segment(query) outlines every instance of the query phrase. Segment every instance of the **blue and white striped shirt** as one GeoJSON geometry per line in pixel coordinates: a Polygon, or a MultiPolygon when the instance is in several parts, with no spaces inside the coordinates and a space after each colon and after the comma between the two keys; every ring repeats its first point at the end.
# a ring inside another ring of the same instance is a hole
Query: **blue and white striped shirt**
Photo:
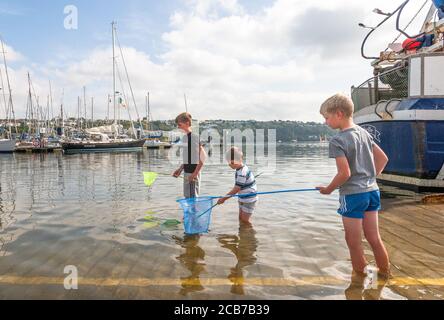
{"type": "MultiPolygon", "coordinates": [[[[245,194],[256,193],[257,191],[257,187],[255,178],[253,174],[248,167],[245,165],[241,168],[236,170],[235,179],[235,185],[241,188],[239,195],[245,194]]],[[[239,202],[244,203],[249,203],[256,202],[259,198],[256,196],[251,196],[244,198],[239,198],[239,202]]]]}

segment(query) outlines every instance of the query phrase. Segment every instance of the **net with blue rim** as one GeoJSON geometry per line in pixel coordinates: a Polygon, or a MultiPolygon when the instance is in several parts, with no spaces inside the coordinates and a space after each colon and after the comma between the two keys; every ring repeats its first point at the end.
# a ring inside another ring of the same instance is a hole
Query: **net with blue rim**
{"type": "Polygon", "coordinates": [[[185,233],[190,235],[208,233],[209,226],[211,222],[211,215],[213,207],[213,197],[200,197],[196,198],[182,199],[177,201],[181,206],[184,212],[184,225],[185,233]]]}
{"type": "MultiPolygon", "coordinates": [[[[181,199],[176,201],[181,205],[184,212],[184,225],[185,233],[190,235],[208,233],[209,226],[211,221],[211,217],[212,209],[218,205],[213,203],[214,200],[228,197],[226,196],[219,196],[217,197],[204,197],[181,199]]],[[[260,192],[248,194],[239,194],[228,196],[230,198],[242,198],[250,196],[265,195],[284,193],[318,191],[318,189],[298,189],[294,190],[281,190],[266,192],[260,192]]]]}

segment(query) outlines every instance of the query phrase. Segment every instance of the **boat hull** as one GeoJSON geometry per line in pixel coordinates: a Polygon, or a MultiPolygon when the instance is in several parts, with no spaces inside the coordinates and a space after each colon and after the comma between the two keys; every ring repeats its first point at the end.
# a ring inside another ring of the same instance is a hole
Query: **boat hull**
{"type": "Polygon", "coordinates": [[[148,149],[169,149],[173,146],[169,143],[165,143],[161,142],[162,143],[152,143],[148,141],[143,145],[148,149]]]}
{"type": "Polygon", "coordinates": [[[444,190],[444,134],[444,120],[406,121],[398,121],[394,120],[386,121],[382,120],[362,123],[357,123],[364,128],[373,136],[376,143],[382,148],[389,158],[389,161],[383,175],[378,179],[388,184],[395,185],[418,191],[440,191],[444,190]]]}
{"type": "Polygon", "coordinates": [[[146,140],[134,140],[136,141],[112,142],[108,142],[104,143],[98,142],[97,143],[91,142],[86,143],[84,142],[66,142],[62,143],[62,147],[65,153],[73,153],[96,152],[117,152],[140,151],[143,147],[146,140]]]}
{"type": "Polygon", "coordinates": [[[15,148],[16,142],[15,140],[4,139],[0,139],[0,153],[10,153],[14,152],[15,148]]]}

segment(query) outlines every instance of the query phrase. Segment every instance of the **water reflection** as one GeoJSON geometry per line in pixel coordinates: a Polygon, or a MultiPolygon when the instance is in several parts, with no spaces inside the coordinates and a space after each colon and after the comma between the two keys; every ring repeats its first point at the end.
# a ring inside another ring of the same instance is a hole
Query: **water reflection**
{"type": "Polygon", "coordinates": [[[239,231],[238,235],[219,235],[217,238],[223,248],[230,250],[235,255],[237,262],[235,266],[231,268],[228,278],[233,284],[231,288],[230,292],[234,294],[241,295],[245,295],[244,284],[244,269],[249,266],[254,264],[257,260],[256,256],[256,252],[258,245],[258,241],[256,237],[256,232],[252,225],[250,224],[240,222],[239,231]]]}
{"type": "Polygon", "coordinates": [[[6,246],[11,240],[13,236],[7,232],[7,228],[16,222],[16,219],[14,215],[16,205],[15,201],[16,193],[16,181],[12,179],[8,178],[1,177],[0,180],[0,256],[4,256],[6,253],[6,246]]]}
{"type": "Polygon", "coordinates": [[[2,227],[2,216],[4,212],[3,205],[3,201],[1,181],[0,179],[0,230],[2,227]]]}
{"type": "Polygon", "coordinates": [[[198,245],[201,235],[184,235],[183,238],[176,236],[172,236],[176,243],[186,250],[176,258],[185,268],[189,270],[190,275],[186,277],[181,277],[182,287],[179,293],[185,296],[193,292],[203,291],[205,289],[202,285],[200,279],[201,273],[205,271],[205,251],[198,245]]]}
{"type": "Polygon", "coordinates": [[[372,272],[367,275],[365,274],[359,274],[354,272],[351,276],[351,282],[349,286],[345,291],[345,296],[347,300],[380,300],[382,292],[388,282],[388,278],[378,278],[376,272],[372,272]]]}
{"type": "MultiPolygon", "coordinates": [[[[101,243],[111,242],[117,246],[123,244],[128,245],[128,255],[133,252],[159,258],[140,262],[140,268],[131,268],[126,278],[145,278],[147,269],[156,268],[156,277],[177,279],[177,270],[183,276],[179,291],[182,297],[196,293],[203,296],[217,299],[231,294],[260,299],[276,298],[313,297],[312,287],[294,288],[273,288],[265,286],[245,287],[245,279],[254,278],[298,278],[308,276],[342,277],[349,274],[348,252],[344,243],[342,225],[336,214],[338,196],[322,197],[315,194],[264,197],[255,215],[255,226],[238,225],[234,214],[238,207],[234,201],[218,209],[211,226],[211,234],[202,236],[184,236],[180,234],[171,241],[171,233],[182,233],[182,227],[157,226],[157,222],[182,219],[182,212],[174,200],[183,192],[180,181],[161,175],[151,189],[143,183],[142,171],[172,172],[173,166],[169,163],[166,152],[151,150],[142,153],[84,154],[65,156],[61,154],[16,154],[9,156],[0,155],[0,274],[4,276],[11,271],[41,278],[40,267],[44,259],[65,260],[65,250],[58,252],[59,244],[69,240],[73,250],[81,250],[97,264],[104,265],[96,277],[104,277],[115,263],[113,255],[97,256],[97,252],[105,252],[109,249],[101,243]],[[228,281],[229,291],[225,285],[205,286],[202,276],[228,281]],[[139,221],[146,223],[139,229],[130,229],[139,221]],[[229,265],[221,265],[220,261],[228,255],[229,265]],[[171,254],[177,258],[171,263],[171,254]]],[[[431,212],[418,216],[407,201],[417,200],[422,196],[382,186],[383,197],[393,197],[406,205],[405,210],[390,209],[398,206],[398,202],[384,202],[388,210],[382,216],[382,230],[400,268],[399,276],[442,278],[442,251],[440,230],[444,221],[440,212],[431,212]],[[418,243],[410,243],[419,238],[418,243]]],[[[275,172],[258,178],[260,191],[310,187],[329,180],[336,172],[335,161],[328,159],[328,148],[314,144],[278,145],[275,172]]],[[[375,288],[367,286],[369,279],[352,278],[345,297],[351,299],[375,299],[384,298],[417,297],[442,298],[442,287],[430,289],[423,286],[412,286],[400,289],[392,285],[384,289],[381,280],[375,288]]],[[[232,182],[233,176],[224,163],[224,167],[206,166],[203,177],[204,194],[222,194],[232,182]]],[[[171,287],[153,288],[137,297],[169,297],[171,287]]],[[[26,287],[22,294],[12,285],[6,287],[17,293],[18,298],[39,298],[38,294],[26,287]]],[[[60,270],[45,262],[45,275],[58,277],[60,270]]],[[[324,297],[329,286],[325,285],[316,293],[316,297],[324,297]]],[[[251,169],[259,174],[263,169],[256,163],[251,169]]],[[[0,285],[0,296],[9,297],[0,285]]],[[[344,298],[344,289],[338,289],[340,298],[344,298]]]]}

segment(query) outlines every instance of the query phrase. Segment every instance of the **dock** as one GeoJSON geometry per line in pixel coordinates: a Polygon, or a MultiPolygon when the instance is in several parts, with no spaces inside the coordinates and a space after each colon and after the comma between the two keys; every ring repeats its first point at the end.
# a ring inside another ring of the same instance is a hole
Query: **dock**
{"type": "Polygon", "coordinates": [[[25,146],[27,147],[17,147],[14,151],[14,152],[21,153],[47,153],[62,152],[62,148],[60,147],[31,147],[25,146]]]}
{"type": "MultiPolygon", "coordinates": [[[[437,299],[444,296],[444,198],[441,194],[426,198],[419,196],[403,199],[383,199],[383,208],[380,215],[380,228],[381,236],[388,250],[392,267],[393,282],[392,290],[394,289],[400,294],[411,299],[437,299]],[[405,284],[401,281],[396,282],[396,279],[405,279],[405,284]]],[[[372,262],[373,258],[369,255],[368,259],[372,262]]]]}

